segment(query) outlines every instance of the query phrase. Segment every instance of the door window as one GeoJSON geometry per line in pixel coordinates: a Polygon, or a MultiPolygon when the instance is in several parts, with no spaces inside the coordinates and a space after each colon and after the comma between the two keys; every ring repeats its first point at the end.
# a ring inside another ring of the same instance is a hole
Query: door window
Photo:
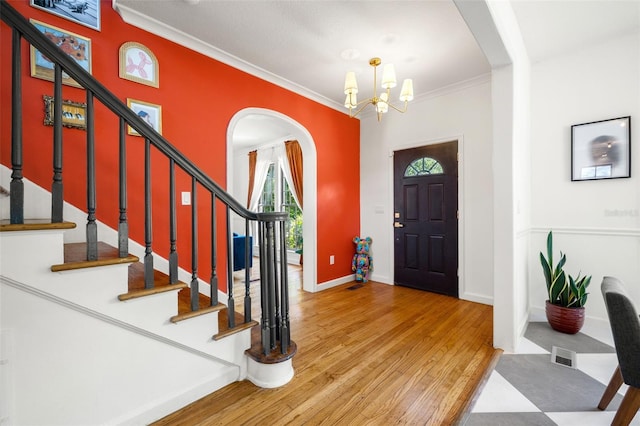
{"type": "Polygon", "coordinates": [[[444,170],[441,164],[436,160],[432,158],[428,157],[423,157],[413,160],[407,167],[404,173],[404,177],[411,177],[418,176],[433,175],[444,174],[444,170]]]}

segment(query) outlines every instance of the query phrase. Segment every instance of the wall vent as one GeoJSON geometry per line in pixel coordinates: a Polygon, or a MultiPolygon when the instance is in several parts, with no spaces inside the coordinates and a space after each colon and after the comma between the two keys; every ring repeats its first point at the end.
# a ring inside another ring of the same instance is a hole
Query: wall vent
{"type": "Polygon", "coordinates": [[[577,368],[577,355],[575,351],[572,351],[555,346],[553,346],[551,356],[551,362],[560,365],[571,368],[577,368]]]}

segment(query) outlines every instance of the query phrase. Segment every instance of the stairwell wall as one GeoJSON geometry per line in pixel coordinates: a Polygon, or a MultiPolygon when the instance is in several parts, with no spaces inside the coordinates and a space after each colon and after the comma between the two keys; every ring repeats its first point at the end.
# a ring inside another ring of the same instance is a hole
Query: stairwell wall
{"type": "MultiPolygon", "coordinates": [[[[280,112],[299,122],[313,137],[317,152],[317,195],[317,252],[320,259],[333,255],[350,260],[353,250],[351,240],[360,230],[359,204],[359,171],[359,122],[337,111],[123,22],[107,0],[101,2],[102,30],[98,32],[30,6],[28,0],[10,2],[22,15],[92,39],[92,74],[125,102],[129,98],[162,105],[162,132],[165,137],[222,187],[226,187],[226,131],[233,114],[247,107],[258,107],[280,112]],[[127,41],[138,41],[154,52],[159,62],[160,86],[158,89],[118,78],[118,49],[127,41]]],[[[43,95],[53,95],[53,83],[30,77],[28,68],[29,48],[23,44],[24,175],[37,184],[49,189],[52,178],[52,154],[50,150],[53,128],[43,125],[43,95]]],[[[97,215],[99,220],[114,228],[118,222],[117,148],[119,120],[97,101],[96,105],[97,215]]],[[[85,149],[86,133],[81,130],[64,128],[64,188],[66,201],[82,209],[86,209],[86,154],[85,149]]],[[[127,136],[128,170],[128,207],[131,238],[144,245],[144,196],[143,192],[144,142],[141,137],[127,136]]],[[[168,224],[168,162],[162,155],[152,152],[153,203],[161,207],[153,210],[153,250],[166,257],[169,249],[168,224]]],[[[10,66],[0,69],[0,109],[4,112],[0,118],[0,162],[10,168],[11,78],[10,66]]],[[[178,205],[178,252],[186,253],[191,243],[191,207],[178,205]]],[[[332,265],[319,262],[317,272],[317,282],[325,282],[351,274],[349,262],[332,265]]],[[[11,64],[11,30],[3,23],[0,27],[1,63],[11,64]]],[[[200,243],[198,272],[206,277],[210,274],[210,248],[200,243]]],[[[217,244],[219,265],[217,272],[220,277],[226,277],[226,247],[222,235],[217,244]]],[[[198,210],[199,234],[210,235],[208,207],[198,210]]],[[[85,102],[84,91],[63,85],[63,99],[85,102]]],[[[178,170],[176,177],[176,192],[191,191],[191,179],[178,170]]],[[[184,254],[180,259],[180,266],[190,271],[191,259],[184,254]]],[[[209,195],[200,189],[197,196],[208,206],[209,195]]],[[[225,215],[218,213],[218,226],[224,226],[225,215]]]]}

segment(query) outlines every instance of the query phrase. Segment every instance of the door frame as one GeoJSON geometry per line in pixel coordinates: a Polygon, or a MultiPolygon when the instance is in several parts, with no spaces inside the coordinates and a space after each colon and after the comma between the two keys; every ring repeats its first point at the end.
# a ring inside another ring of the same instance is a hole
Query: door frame
{"type": "Polygon", "coordinates": [[[276,118],[282,121],[283,126],[287,127],[291,134],[291,138],[298,140],[304,157],[303,185],[306,189],[303,194],[303,203],[305,207],[303,211],[303,250],[306,255],[303,271],[303,291],[316,292],[320,290],[317,281],[317,158],[317,153],[314,139],[306,128],[292,118],[273,110],[254,107],[249,107],[236,112],[231,119],[227,128],[226,153],[226,189],[231,194],[233,190],[233,132],[237,122],[247,115],[260,114],[276,118]]]}
{"type": "Polygon", "coordinates": [[[388,164],[389,175],[388,212],[388,230],[387,238],[389,250],[391,285],[395,282],[395,259],[393,219],[394,205],[394,159],[395,151],[422,147],[430,145],[438,144],[457,141],[458,145],[458,210],[459,214],[458,223],[458,299],[469,299],[465,290],[465,257],[464,259],[465,237],[464,233],[465,225],[464,182],[464,138],[462,134],[454,136],[413,142],[395,146],[390,150],[388,164]]]}

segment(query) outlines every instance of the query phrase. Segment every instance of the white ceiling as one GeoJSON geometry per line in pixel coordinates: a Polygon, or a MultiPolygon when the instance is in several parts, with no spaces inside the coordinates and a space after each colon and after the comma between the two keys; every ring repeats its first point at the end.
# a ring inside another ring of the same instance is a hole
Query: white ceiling
{"type": "MultiPolygon", "coordinates": [[[[344,1],[152,0],[114,0],[114,6],[126,21],[154,33],[171,37],[175,41],[336,109],[344,110],[343,84],[346,71],[355,71],[358,78],[360,100],[372,96],[373,74],[368,60],[375,56],[395,65],[398,80],[412,77],[417,98],[452,85],[478,78],[490,72],[490,66],[452,0],[408,1],[344,1]]],[[[512,4],[530,57],[533,62],[577,48],[582,45],[636,31],[640,28],[640,0],[614,1],[514,0],[512,4]]],[[[255,129],[260,129],[261,139],[270,140],[287,136],[274,121],[251,117],[238,123],[234,139],[247,145],[255,145],[255,129]]]]}

